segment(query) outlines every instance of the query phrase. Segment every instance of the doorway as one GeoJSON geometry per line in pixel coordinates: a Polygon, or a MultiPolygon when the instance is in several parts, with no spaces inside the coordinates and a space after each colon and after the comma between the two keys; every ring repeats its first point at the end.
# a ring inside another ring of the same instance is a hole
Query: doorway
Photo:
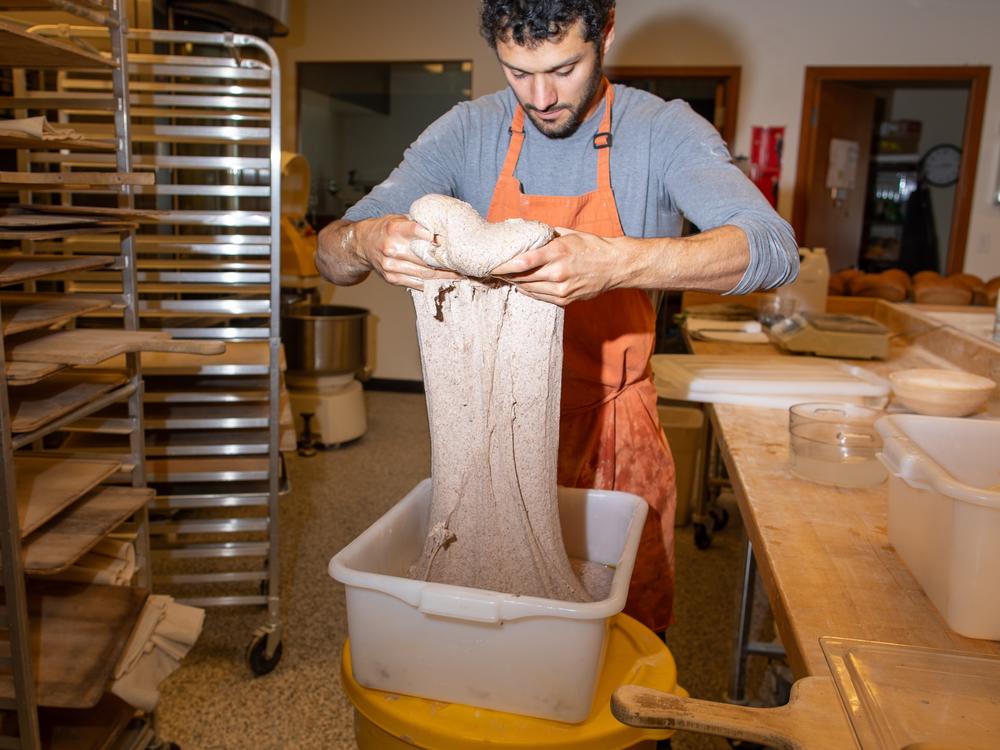
{"type": "Polygon", "coordinates": [[[623,84],[646,91],[666,100],[677,99],[685,100],[695,111],[714,125],[730,148],[735,134],[741,67],[694,67],[672,66],[667,67],[609,67],[604,71],[611,82],[623,84]]]}
{"type": "MultiPolygon", "coordinates": [[[[741,67],[700,67],[670,66],[666,67],[609,67],[604,70],[610,82],[626,85],[649,92],[667,101],[681,99],[688,103],[695,112],[713,124],[731,150],[735,134],[741,67]]],[[[685,351],[679,327],[675,324],[675,316],[681,312],[682,295],[678,292],[651,292],[656,318],[655,353],[679,353],[685,351]]],[[[681,236],[695,235],[700,230],[685,218],[681,236]]]]}
{"type": "Polygon", "coordinates": [[[472,63],[468,61],[385,61],[381,62],[299,62],[297,70],[297,106],[298,118],[297,149],[309,162],[311,173],[309,220],[318,228],[342,217],[345,211],[386,178],[401,160],[405,150],[425,128],[459,102],[470,99],[472,63]]]}
{"type": "Polygon", "coordinates": [[[946,274],[962,271],[990,67],[957,67],[808,67],[806,73],[801,132],[792,222],[801,246],[826,247],[832,271],[856,266],[868,272],[900,267],[909,272],[933,270],[946,274]]]}

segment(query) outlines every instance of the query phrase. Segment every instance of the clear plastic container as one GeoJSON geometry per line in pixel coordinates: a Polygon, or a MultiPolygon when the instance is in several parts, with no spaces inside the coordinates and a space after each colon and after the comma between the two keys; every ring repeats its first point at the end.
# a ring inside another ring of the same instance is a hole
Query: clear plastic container
{"type": "Polygon", "coordinates": [[[993,750],[1000,745],[1000,658],[977,654],[823,636],[820,642],[857,741],[862,750],[993,750]]]}
{"type": "Polygon", "coordinates": [[[854,404],[837,402],[815,402],[792,405],[789,410],[790,452],[790,467],[797,476],[822,484],[853,488],[875,486],[886,480],[887,472],[876,456],[881,447],[881,440],[874,426],[874,421],[884,413],[878,410],[854,404]]]}

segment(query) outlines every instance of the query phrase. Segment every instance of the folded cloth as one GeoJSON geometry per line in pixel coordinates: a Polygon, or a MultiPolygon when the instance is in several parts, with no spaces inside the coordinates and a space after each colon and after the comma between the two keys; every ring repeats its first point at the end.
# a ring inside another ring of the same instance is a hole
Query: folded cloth
{"type": "Polygon", "coordinates": [[[761,344],[769,343],[770,339],[766,333],[760,332],[728,331],[711,329],[691,331],[691,337],[698,340],[713,341],[725,341],[738,343],[761,344]]]}
{"type": "Polygon", "coordinates": [[[177,603],[170,596],[150,595],[114,671],[111,692],[140,710],[153,711],[159,700],[159,686],[166,677],[178,668],[180,660],[188,653],[200,634],[204,620],[204,610],[177,603]]]}
{"type": "Polygon", "coordinates": [[[26,118],[7,120],[0,120],[0,133],[5,134],[11,133],[43,140],[76,140],[83,139],[84,135],[71,128],[55,128],[44,115],[26,118]]]}
{"type": "Polygon", "coordinates": [[[91,550],[80,558],[71,566],[65,570],[49,577],[50,579],[86,583],[96,583],[110,585],[129,585],[135,571],[135,546],[129,541],[107,537],[98,542],[91,550]]]}
{"type": "Polygon", "coordinates": [[[690,332],[709,330],[714,332],[729,331],[727,332],[761,333],[762,329],[760,322],[753,320],[722,320],[689,316],[685,320],[685,324],[690,332]]]}

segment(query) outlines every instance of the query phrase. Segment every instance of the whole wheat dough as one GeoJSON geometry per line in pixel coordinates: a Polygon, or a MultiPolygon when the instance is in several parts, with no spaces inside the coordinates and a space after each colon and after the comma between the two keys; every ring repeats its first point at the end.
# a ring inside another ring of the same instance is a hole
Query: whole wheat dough
{"type": "Polygon", "coordinates": [[[489,225],[466,202],[431,194],[412,203],[410,217],[438,235],[436,244],[415,241],[413,250],[432,265],[452,269],[474,278],[425,282],[423,292],[413,291],[431,431],[433,492],[428,535],[422,555],[410,571],[414,577],[463,586],[571,601],[588,601],[593,599],[574,573],[563,544],[558,511],[556,487],[562,357],[563,309],[528,297],[505,283],[483,279],[492,269],[521,252],[545,244],[554,235],[547,225],[517,219],[489,225]]]}

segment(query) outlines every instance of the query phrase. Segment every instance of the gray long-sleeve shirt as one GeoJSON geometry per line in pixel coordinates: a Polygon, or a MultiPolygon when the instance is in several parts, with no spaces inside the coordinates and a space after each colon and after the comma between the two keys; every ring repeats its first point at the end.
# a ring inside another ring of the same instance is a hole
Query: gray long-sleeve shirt
{"type": "MultiPolygon", "coordinates": [[[[620,220],[627,237],[671,237],[680,235],[684,215],[702,231],[729,224],[746,231],[751,259],[742,280],[729,293],[742,294],[791,282],[799,272],[797,244],[790,225],[778,216],[756,187],[738,170],[718,132],[681,100],[665,101],[646,92],[616,84],[612,116],[611,178],[620,220]]],[[[403,161],[387,179],[346,212],[345,219],[356,221],[392,213],[405,214],[414,200],[430,192],[460,197],[486,216],[510,140],[509,128],[516,103],[513,92],[506,90],[458,104],[428,127],[405,152],[403,161]]],[[[569,138],[555,139],[545,136],[525,118],[525,139],[515,173],[527,194],[576,195],[595,190],[597,159],[592,140],[605,109],[603,101],[596,112],[569,138]]]]}

